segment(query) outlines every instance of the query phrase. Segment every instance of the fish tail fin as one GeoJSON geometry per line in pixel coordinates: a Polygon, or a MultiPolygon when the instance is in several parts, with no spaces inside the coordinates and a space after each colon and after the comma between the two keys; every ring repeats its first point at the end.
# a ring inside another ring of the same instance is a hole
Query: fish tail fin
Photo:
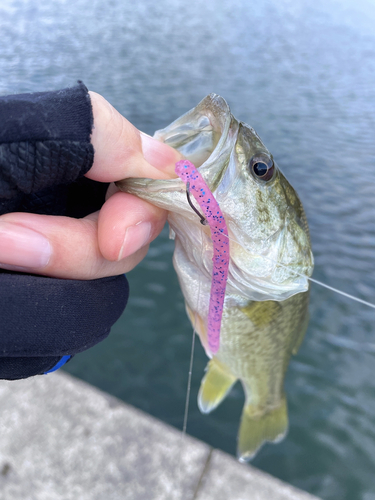
{"type": "Polygon", "coordinates": [[[284,394],[279,406],[268,411],[261,416],[251,404],[245,406],[243,410],[238,438],[238,444],[237,451],[238,459],[242,462],[248,461],[254,457],[261,446],[267,441],[276,443],[282,440],[286,435],[288,428],[287,404],[285,395],[284,394]]]}
{"type": "Polygon", "coordinates": [[[209,413],[218,406],[225,397],[237,379],[226,367],[215,358],[213,358],[208,363],[206,369],[206,373],[202,380],[198,396],[198,404],[199,408],[202,413],[209,413]]]}

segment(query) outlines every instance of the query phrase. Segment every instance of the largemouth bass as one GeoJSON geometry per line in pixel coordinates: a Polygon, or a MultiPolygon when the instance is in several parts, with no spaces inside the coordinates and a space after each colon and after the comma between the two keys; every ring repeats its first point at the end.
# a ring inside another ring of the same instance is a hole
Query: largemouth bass
{"type": "Polygon", "coordinates": [[[175,239],[174,264],[185,300],[188,315],[210,360],[199,391],[198,404],[202,413],[208,413],[218,406],[236,381],[240,380],[244,388],[245,400],[238,437],[238,457],[242,462],[251,459],[265,441],[277,442],[285,436],[288,427],[287,406],[283,385],[291,355],[296,353],[304,336],[308,319],[308,278],[314,269],[308,227],[302,204],[295,191],[274,162],[272,156],[254,130],[248,125],[235,119],[224,99],[211,93],[194,108],[165,128],[156,132],[154,137],[177,149],[196,166],[213,193],[224,215],[230,238],[230,262],[222,317],[219,350],[214,356],[210,351],[207,339],[207,327],[213,251],[209,228],[201,224],[199,218],[187,203],[186,188],[181,180],[126,179],[117,183],[120,189],[138,196],[157,206],[167,210],[171,237],[175,239]]]}

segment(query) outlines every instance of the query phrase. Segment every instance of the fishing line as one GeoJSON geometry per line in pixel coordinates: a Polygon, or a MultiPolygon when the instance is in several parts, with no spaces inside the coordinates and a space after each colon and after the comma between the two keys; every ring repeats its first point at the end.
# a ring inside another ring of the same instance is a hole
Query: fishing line
{"type": "MultiPolygon", "coordinates": [[[[320,281],[298,272],[298,271],[291,269],[287,266],[265,256],[262,257],[272,263],[282,267],[292,273],[301,277],[306,278],[310,281],[314,283],[348,298],[352,300],[363,304],[374,309],[375,309],[375,304],[369,302],[364,300],[342,291],[326,284],[320,281]]],[[[230,237],[222,233],[226,237],[230,240],[242,246],[241,243],[230,237]]]]}
{"type": "MultiPolygon", "coordinates": [[[[307,277],[310,281],[328,289],[353,300],[358,302],[375,309],[375,304],[366,301],[356,297],[352,295],[337,289],[310,277],[307,277]]],[[[304,276],[306,275],[300,274],[300,276],[304,276]]],[[[294,271],[291,272],[295,272],[297,275],[298,273],[294,271]]]]}
{"type": "MultiPolygon", "coordinates": [[[[194,321],[192,337],[190,358],[189,367],[188,379],[185,403],[184,415],[182,432],[181,437],[181,444],[186,435],[187,426],[189,407],[190,402],[191,386],[193,365],[195,346],[195,337],[197,332],[196,328],[197,322],[197,314],[198,306],[200,299],[200,281],[198,281],[197,303],[196,310],[194,316],[194,321]]],[[[182,469],[181,471],[182,463],[182,459],[179,462],[179,468],[177,477],[180,478],[181,492],[180,498],[183,499],[182,476],[182,469]]],[[[201,250],[203,253],[203,238],[201,241],[201,250]]]]}
{"type": "MultiPolygon", "coordinates": [[[[194,353],[195,343],[196,328],[197,318],[197,312],[195,315],[193,331],[191,347],[191,351],[189,367],[188,380],[186,398],[185,403],[185,407],[183,425],[182,433],[185,437],[186,434],[188,415],[191,387],[192,373],[194,353]]],[[[198,290],[198,299],[197,303],[199,303],[200,283],[199,281],[198,290]]]]}
{"type": "MultiPolygon", "coordinates": [[[[184,437],[186,434],[188,415],[190,398],[193,363],[195,344],[195,338],[197,331],[196,329],[197,325],[197,314],[198,306],[200,302],[200,280],[198,280],[198,287],[196,307],[194,313],[194,319],[192,339],[191,346],[191,352],[190,357],[188,378],[187,389],[184,414],[182,433],[184,437]]],[[[203,255],[204,247],[204,243],[202,238],[201,240],[201,252],[203,255]]],[[[199,214],[200,218],[202,216],[199,214]]]]}

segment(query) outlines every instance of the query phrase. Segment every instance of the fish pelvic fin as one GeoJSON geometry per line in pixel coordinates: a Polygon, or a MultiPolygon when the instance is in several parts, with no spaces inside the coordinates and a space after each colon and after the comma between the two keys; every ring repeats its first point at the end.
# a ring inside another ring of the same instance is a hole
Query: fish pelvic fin
{"type": "Polygon", "coordinates": [[[237,379],[228,369],[228,368],[214,357],[214,358],[209,361],[206,368],[206,373],[202,380],[198,396],[198,405],[201,412],[206,414],[210,412],[220,404],[227,394],[237,379]]]}
{"type": "Polygon", "coordinates": [[[271,442],[276,443],[280,441],[286,436],[288,428],[287,401],[284,393],[279,406],[270,410],[263,414],[259,414],[259,410],[255,409],[251,404],[245,405],[242,415],[238,438],[237,456],[240,462],[246,462],[250,460],[255,456],[262,445],[266,442],[271,442]]]}

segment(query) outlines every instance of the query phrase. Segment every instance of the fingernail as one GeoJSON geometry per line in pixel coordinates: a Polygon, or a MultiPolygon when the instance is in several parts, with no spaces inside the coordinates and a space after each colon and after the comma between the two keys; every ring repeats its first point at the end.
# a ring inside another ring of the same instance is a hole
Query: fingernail
{"type": "Polygon", "coordinates": [[[28,228],[7,222],[0,222],[0,262],[5,265],[27,268],[44,268],[48,263],[52,253],[52,248],[47,238],[40,234],[28,228]]]}
{"type": "Polygon", "coordinates": [[[152,227],[150,222],[142,222],[135,225],[128,227],[126,231],[122,246],[119,253],[118,261],[132,254],[144,246],[148,243],[151,235],[151,231],[152,227]]]}
{"type": "Polygon", "coordinates": [[[181,157],[180,153],[169,146],[165,144],[142,132],[139,133],[141,138],[143,155],[146,161],[155,167],[161,170],[164,170],[172,164],[176,163],[181,157]]]}

